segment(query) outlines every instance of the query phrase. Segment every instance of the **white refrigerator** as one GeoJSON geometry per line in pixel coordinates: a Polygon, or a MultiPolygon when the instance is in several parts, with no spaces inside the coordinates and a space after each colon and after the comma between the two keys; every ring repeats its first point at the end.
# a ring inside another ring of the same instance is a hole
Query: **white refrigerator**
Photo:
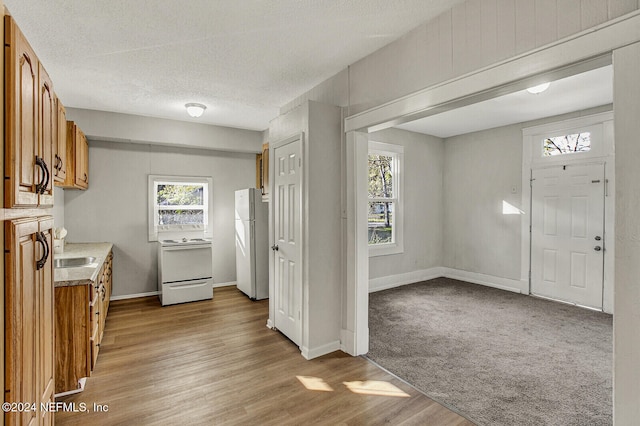
{"type": "Polygon", "coordinates": [[[268,204],[262,202],[261,190],[253,188],[235,191],[235,233],[236,255],[237,288],[243,292],[250,298],[254,300],[268,299],[268,257],[269,253],[268,238],[268,204]]]}

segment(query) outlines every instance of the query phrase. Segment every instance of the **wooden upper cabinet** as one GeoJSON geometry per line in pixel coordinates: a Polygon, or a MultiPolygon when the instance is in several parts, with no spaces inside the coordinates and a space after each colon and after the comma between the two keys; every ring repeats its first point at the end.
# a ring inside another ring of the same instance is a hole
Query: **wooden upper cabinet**
{"type": "Polygon", "coordinates": [[[54,162],[53,166],[54,170],[54,180],[56,185],[65,181],[66,175],[67,159],[66,152],[67,136],[66,111],[61,101],[57,97],[56,99],[57,112],[56,119],[57,143],[54,144],[55,149],[54,156],[54,162]]]}
{"type": "MultiPolygon", "coordinates": [[[[10,16],[5,16],[5,193],[4,208],[21,207],[35,207],[41,204],[48,204],[52,202],[47,178],[51,163],[51,148],[43,153],[40,143],[39,108],[40,98],[39,94],[40,82],[38,77],[39,71],[39,64],[36,56],[26,39],[10,16]]],[[[49,86],[44,90],[50,90],[49,86]]]]}
{"type": "Polygon", "coordinates": [[[39,147],[40,157],[44,160],[45,166],[45,179],[40,192],[40,196],[39,205],[46,206],[53,206],[53,185],[54,175],[53,152],[57,150],[57,112],[56,97],[53,89],[53,85],[49,77],[41,63],[40,62],[38,71],[39,91],[39,147]]]}
{"type": "Polygon", "coordinates": [[[80,189],[87,189],[89,181],[88,156],[88,142],[85,135],[75,122],[71,121],[67,121],[66,126],[66,135],[67,139],[66,146],[66,177],[64,182],[59,185],[65,188],[80,189]]]}
{"type": "Polygon", "coordinates": [[[77,127],[78,136],[77,137],[77,155],[75,165],[76,174],[75,179],[76,185],[84,189],[88,189],[89,179],[89,152],[88,141],[85,134],[77,127]]]}

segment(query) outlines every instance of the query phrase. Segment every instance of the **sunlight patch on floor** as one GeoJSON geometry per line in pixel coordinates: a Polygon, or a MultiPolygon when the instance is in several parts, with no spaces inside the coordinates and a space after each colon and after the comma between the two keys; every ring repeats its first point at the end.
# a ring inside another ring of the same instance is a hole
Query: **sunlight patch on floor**
{"type": "Polygon", "coordinates": [[[382,396],[405,397],[411,397],[409,395],[394,385],[390,383],[382,381],[368,380],[370,381],[364,381],[342,382],[350,391],[357,394],[378,395],[382,396]]]}
{"type": "Polygon", "coordinates": [[[299,381],[309,390],[320,391],[328,392],[333,391],[333,388],[322,379],[317,377],[309,376],[296,376],[299,381]]]}

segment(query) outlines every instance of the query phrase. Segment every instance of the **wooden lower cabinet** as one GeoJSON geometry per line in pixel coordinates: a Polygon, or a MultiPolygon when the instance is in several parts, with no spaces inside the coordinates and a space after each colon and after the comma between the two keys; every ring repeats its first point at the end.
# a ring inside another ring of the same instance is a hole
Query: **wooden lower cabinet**
{"type": "Polygon", "coordinates": [[[60,287],[55,288],[56,324],[56,393],[73,390],[78,388],[79,379],[90,375],[91,369],[91,351],[89,346],[90,330],[88,326],[90,315],[88,302],[89,298],[89,284],[76,286],[60,287]]]}
{"type": "Polygon", "coordinates": [[[96,281],[90,284],[55,287],[56,319],[55,323],[56,341],[56,394],[80,389],[80,379],[90,376],[96,364],[105,324],[111,291],[112,252],[106,258],[97,276],[96,281]]]}
{"type": "Polygon", "coordinates": [[[5,402],[20,404],[27,403],[32,405],[30,409],[19,408],[5,413],[5,425],[53,425],[53,412],[43,408],[53,401],[54,393],[54,322],[52,243],[53,218],[48,216],[21,219],[5,222],[5,263],[6,267],[5,292],[5,402]]]}

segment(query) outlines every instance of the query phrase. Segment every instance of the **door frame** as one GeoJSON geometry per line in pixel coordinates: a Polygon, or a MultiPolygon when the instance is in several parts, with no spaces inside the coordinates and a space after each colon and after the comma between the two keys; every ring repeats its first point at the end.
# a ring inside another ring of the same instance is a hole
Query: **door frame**
{"type": "MultiPolygon", "coordinates": [[[[446,80],[364,111],[355,113],[345,118],[344,125],[347,141],[366,139],[368,133],[380,130],[490,98],[524,89],[531,86],[611,64],[614,51],[640,41],[640,11],[636,11],[548,45],[540,47],[486,67],[446,80]]],[[[356,206],[354,216],[347,214],[347,227],[353,230],[346,235],[347,258],[345,283],[346,291],[343,307],[344,321],[343,336],[348,337],[342,344],[346,351],[353,355],[365,354],[368,350],[368,316],[362,311],[368,309],[368,274],[364,273],[369,261],[360,260],[367,249],[359,236],[362,232],[359,228],[367,225],[357,218],[357,211],[364,207],[356,206]]],[[[346,189],[347,193],[346,205],[362,203],[357,194],[358,182],[367,176],[359,176],[355,171],[362,160],[357,155],[350,156],[348,144],[347,160],[345,166],[347,173],[346,189]]]]}
{"type": "MultiPolygon", "coordinates": [[[[306,165],[304,132],[300,132],[288,137],[269,144],[269,155],[270,161],[268,173],[269,173],[269,191],[270,197],[269,204],[274,201],[275,194],[274,190],[276,165],[274,152],[276,148],[292,143],[299,140],[300,146],[300,157],[303,161],[300,176],[300,196],[298,202],[298,206],[300,214],[300,234],[299,255],[302,280],[300,292],[300,296],[299,305],[303,311],[305,310],[303,305],[305,288],[304,284],[305,278],[306,261],[304,256],[306,243],[303,230],[306,222],[306,192],[305,185],[307,181],[306,176],[306,165]]],[[[275,273],[274,268],[275,256],[273,250],[269,250],[269,315],[266,326],[271,329],[277,329],[275,322],[276,305],[275,304],[275,273]]],[[[274,208],[270,207],[268,216],[269,226],[269,246],[271,247],[276,243],[275,232],[275,221],[274,208]]],[[[302,344],[305,334],[305,315],[303,314],[301,320],[300,348],[302,344]]]]}
{"type": "Polygon", "coordinates": [[[603,241],[605,249],[604,256],[603,299],[602,310],[607,313],[613,314],[613,299],[615,246],[614,242],[615,232],[615,161],[613,124],[614,116],[612,111],[544,124],[523,129],[522,152],[522,193],[521,204],[523,213],[521,217],[521,292],[525,294],[532,294],[531,287],[531,243],[532,221],[532,200],[531,181],[533,170],[553,166],[574,164],[603,163],[605,180],[604,221],[604,230],[603,241]],[[569,156],[548,157],[544,159],[535,155],[537,142],[542,135],[566,132],[585,127],[601,129],[601,145],[592,147],[592,151],[575,157],[569,156]]]}

